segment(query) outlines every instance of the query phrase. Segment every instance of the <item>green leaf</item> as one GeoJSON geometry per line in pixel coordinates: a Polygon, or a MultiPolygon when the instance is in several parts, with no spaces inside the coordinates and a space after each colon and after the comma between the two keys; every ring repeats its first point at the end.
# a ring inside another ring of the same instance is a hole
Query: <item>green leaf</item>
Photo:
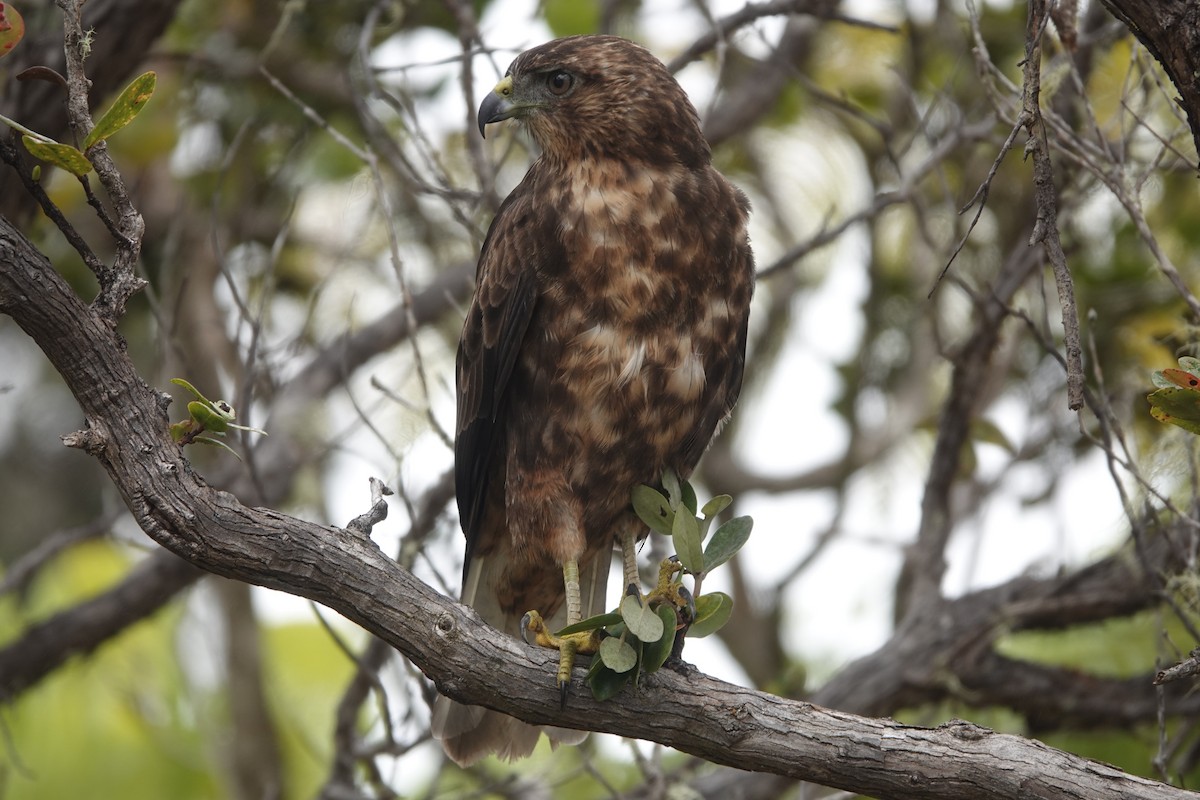
{"type": "Polygon", "coordinates": [[[65,169],[78,177],[88,174],[92,169],[92,165],[83,153],[71,146],[25,134],[22,140],[29,153],[39,160],[65,169]]]}
{"type": "Polygon", "coordinates": [[[190,416],[207,430],[219,433],[225,432],[228,427],[228,420],[213,408],[211,404],[198,401],[190,401],[187,406],[190,416]]]}
{"type": "Polygon", "coordinates": [[[632,494],[632,503],[636,514],[653,530],[664,535],[670,535],[673,513],[667,499],[658,490],[646,485],[639,485],[634,487],[632,494]]]}
{"type": "Polygon", "coordinates": [[[15,7],[10,3],[0,2],[0,58],[6,56],[23,38],[25,31],[25,25],[22,17],[15,7]]]}
{"type": "Polygon", "coordinates": [[[268,436],[268,433],[264,430],[259,428],[237,424],[231,422],[227,424],[229,428],[258,434],[264,436],[268,436]]]}
{"type": "Polygon", "coordinates": [[[680,561],[687,570],[693,574],[699,574],[704,570],[705,564],[704,554],[701,545],[701,537],[698,523],[695,517],[685,509],[680,508],[676,513],[672,529],[672,535],[673,543],[680,561]]]}
{"type": "Polygon", "coordinates": [[[566,635],[594,630],[616,624],[622,620],[622,615],[617,612],[611,612],[590,617],[572,625],[567,626],[556,632],[556,636],[561,637],[566,635]]]}
{"type": "Polygon", "coordinates": [[[658,670],[671,654],[675,639],[677,618],[674,609],[668,605],[658,607],[657,614],[663,625],[663,634],[656,642],[645,644],[643,648],[642,667],[646,672],[651,673],[658,670]]]}
{"type": "Polygon", "coordinates": [[[682,497],[679,479],[672,469],[667,468],[663,474],[662,481],[663,487],[666,491],[668,496],[671,508],[676,509],[679,507],[682,497]]]}
{"type": "Polygon", "coordinates": [[[597,658],[592,661],[588,677],[588,682],[594,698],[599,701],[605,701],[616,695],[629,681],[632,676],[632,670],[619,673],[612,670],[603,665],[601,659],[597,658]]]}
{"type": "Polygon", "coordinates": [[[697,512],[698,499],[694,489],[687,480],[681,482],[682,503],[688,509],[691,514],[695,515],[697,512]]]}
{"type": "Polygon", "coordinates": [[[662,622],[656,612],[641,601],[637,596],[628,595],[623,598],[620,607],[621,615],[626,627],[632,635],[643,642],[656,642],[663,634],[662,622]]]}
{"type": "Polygon", "coordinates": [[[1200,392],[1175,386],[1160,389],[1146,396],[1151,406],[1150,412],[1152,417],[1161,422],[1178,426],[1194,434],[1200,435],[1200,392]]]}
{"type": "Polygon", "coordinates": [[[697,637],[705,637],[715,632],[725,625],[732,613],[733,607],[733,599],[726,594],[721,592],[712,592],[703,595],[696,599],[696,618],[688,630],[687,635],[697,637]]]}
{"type": "Polygon", "coordinates": [[[720,526],[714,534],[704,552],[704,558],[706,569],[710,572],[726,562],[736,554],[747,541],[753,526],[753,519],[748,516],[741,516],[733,519],[720,526]]]}
{"type": "Polygon", "coordinates": [[[242,460],[239,454],[225,443],[219,440],[204,436],[200,436],[192,440],[195,442],[222,448],[230,453],[240,461],[242,460]]]}
{"type": "Polygon", "coordinates": [[[629,643],[616,637],[610,637],[602,641],[599,648],[599,655],[605,666],[614,671],[619,673],[628,672],[637,664],[637,653],[629,643]]]}
{"type": "Polygon", "coordinates": [[[172,378],[170,382],[183,388],[188,391],[199,400],[207,403],[211,402],[203,395],[189,382],[185,379],[179,378],[172,378]]]}
{"type": "Polygon", "coordinates": [[[131,122],[144,106],[154,92],[156,84],[156,72],[150,71],[137,77],[126,87],[101,118],[85,139],[82,147],[85,151],[97,143],[108,138],[131,122]]]}
{"type": "Polygon", "coordinates": [[[713,497],[705,504],[701,510],[702,516],[709,518],[717,516],[732,504],[733,499],[730,495],[724,494],[713,497]]]}

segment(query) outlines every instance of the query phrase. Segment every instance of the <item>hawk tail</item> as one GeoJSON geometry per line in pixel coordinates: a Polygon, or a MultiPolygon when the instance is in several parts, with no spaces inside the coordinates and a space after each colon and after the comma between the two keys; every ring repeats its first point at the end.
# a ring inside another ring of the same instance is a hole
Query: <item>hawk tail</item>
{"type": "MultiPolygon", "coordinates": [[[[431,725],[433,736],[441,742],[448,757],[464,768],[491,754],[512,761],[530,756],[542,732],[546,733],[553,748],[560,744],[577,745],[586,738],[588,732],[550,726],[530,725],[506,714],[479,706],[469,706],[439,695],[433,706],[431,725]]],[[[511,636],[520,637],[521,616],[501,611],[493,588],[507,561],[503,552],[494,552],[487,555],[473,557],[463,587],[461,602],[472,607],[490,625],[511,636]]],[[[581,569],[580,579],[584,618],[606,611],[605,598],[611,553],[603,553],[581,569]]],[[[550,629],[555,630],[565,625],[565,609],[559,609],[548,622],[550,629]]]]}

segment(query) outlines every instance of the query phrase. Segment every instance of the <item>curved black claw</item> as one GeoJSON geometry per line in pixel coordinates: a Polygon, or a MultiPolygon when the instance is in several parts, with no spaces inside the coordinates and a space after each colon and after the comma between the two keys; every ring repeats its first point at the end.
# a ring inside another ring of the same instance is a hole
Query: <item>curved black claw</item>
{"type": "Polygon", "coordinates": [[[682,620],[685,626],[689,625],[696,619],[696,605],[695,600],[691,592],[685,586],[680,585],[677,590],[677,594],[685,603],[685,608],[681,609],[681,613],[687,616],[682,620]]]}

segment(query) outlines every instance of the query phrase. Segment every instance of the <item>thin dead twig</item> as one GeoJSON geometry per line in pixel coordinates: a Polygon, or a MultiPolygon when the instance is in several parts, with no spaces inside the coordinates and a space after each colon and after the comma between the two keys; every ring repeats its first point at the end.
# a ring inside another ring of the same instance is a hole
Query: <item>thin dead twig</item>
{"type": "Polygon", "coordinates": [[[1022,109],[1020,121],[1030,135],[1024,152],[1033,159],[1036,220],[1029,244],[1040,243],[1052,266],[1061,307],[1067,374],[1068,408],[1076,411],[1083,407],[1084,376],[1082,362],[1082,350],[1073,282],[1062,246],[1057,225],[1057,201],[1045,125],[1040,108],[1040,81],[1041,39],[1048,19],[1046,0],[1033,0],[1028,16],[1022,109]]]}

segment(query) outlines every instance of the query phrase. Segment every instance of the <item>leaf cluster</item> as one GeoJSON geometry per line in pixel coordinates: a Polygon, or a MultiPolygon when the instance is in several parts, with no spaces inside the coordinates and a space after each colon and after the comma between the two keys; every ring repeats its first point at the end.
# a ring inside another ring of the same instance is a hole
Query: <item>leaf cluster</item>
{"type": "MultiPolygon", "coordinates": [[[[86,154],[89,149],[106,140],[130,123],[146,104],[154,91],[157,81],[156,72],[148,71],[134,79],[122,92],[100,119],[85,139],[80,148],[58,142],[49,137],[29,129],[17,122],[1,115],[0,120],[23,134],[22,140],[29,153],[39,160],[64,169],[78,177],[83,177],[92,171],[93,165],[86,154]]],[[[65,79],[60,78],[65,85],[65,79]]]]}
{"type": "Polygon", "coordinates": [[[235,424],[236,410],[225,400],[210,400],[202,394],[189,382],[181,378],[174,378],[170,382],[188,390],[196,399],[188,403],[189,418],[169,426],[172,439],[182,447],[195,442],[221,447],[241,460],[240,455],[221,440],[230,429],[243,430],[267,436],[266,432],[257,428],[235,424]]]}
{"type": "Polygon", "coordinates": [[[1194,434],[1200,435],[1200,360],[1192,357],[1179,358],[1180,369],[1170,368],[1155,372],[1151,379],[1157,389],[1148,395],[1151,416],[1161,422],[1178,426],[1194,434]]]}
{"type": "Polygon", "coordinates": [[[663,477],[661,490],[647,485],[635,486],[632,495],[633,510],[652,532],[671,537],[676,553],[661,563],[656,586],[646,597],[632,584],[616,610],[581,621],[558,632],[558,636],[596,630],[603,637],[587,678],[596,699],[610,698],[632,680],[636,684],[641,672],[654,673],[672,658],[679,659],[686,636],[703,637],[716,632],[731,618],[733,598],[722,592],[701,593],[702,579],[733,557],[747,541],[754,521],[748,516],[737,517],[720,525],[709,539],[708,534],[716,518],[734,502],[730,495],[717,495],[699,508],[695,489],[668,469],[663,477]],[[692,578],[692,589],[683,584],[685,575],[692,578]]]}

